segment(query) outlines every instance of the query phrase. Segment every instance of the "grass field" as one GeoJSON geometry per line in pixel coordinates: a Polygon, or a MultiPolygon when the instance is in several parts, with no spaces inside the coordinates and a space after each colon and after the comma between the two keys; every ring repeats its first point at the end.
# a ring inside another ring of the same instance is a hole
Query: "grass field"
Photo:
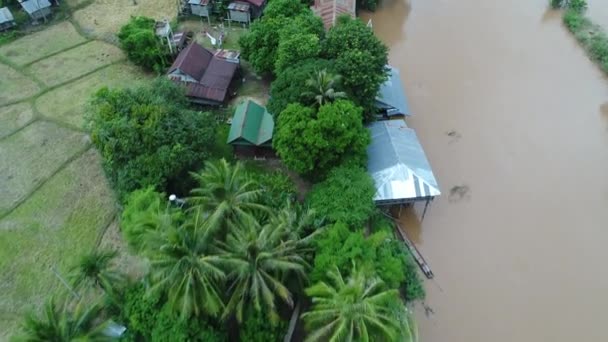
{"type": "Polygon", "coordinates": [[[34,119],[33,109],[29,103],[22,103],[3,107],[0,107],[0,139],[5,137],[24,126],[34,119]]]}
{"type": "MultiPolygon", "coordinates": [[[[4,45],[0,49],[0,311],[0,341],[6,341],[15,334],[25,312],[39,307],[49,297],[66,291],[51,270],[55,267],[60,274],[67,275],[68,266],[82,254],[98,247],[120,250],[119,265],[132,275],[141,274],[146,267],[137,258],[130,256],[123,243],[115,219],[116,201],[104,175],[99,157],[82,131],[82,116],[87,102],[94,91],[103,86],[130,86],[148,77],[134,67],[120,60],[125,57],[117,47],[98,41],[87,42],[69,22],[63,22],[4,45]]],[[[86,5],[91,0],[71,0],[71,4],[86,5]]]]}
{"type": "Polygon", "coordinates": [[[65,49],[86,41],[86,39],[79,35],[70,22],[65,21],[50,27],[36,34],[29,35],[19,39],[7,45],[0,47],[0,55],[7,58],[17,65],[22,66],[49,55],[56,53],[65,49]]]}
{"type": "Polygon", "coordinates": [[[15,102],[29,97],[35,94],[41,90],[39,86],[33,81],[27,78],[15,70],[4,64],[0,64],[0,105],[6,104],[10,102],[15,102]]]}
{"type": "Polygon", "coordinates": [[[31,65],[26,68],[31,74],[36,75],[48,86],[54,86],[73,79],[95,70],[96,69],[124,58],[123,52],[118,48],[109,44],[97,41],[93,41],[88,43],[39,61],[31,65]]]}
{"type": "Polygon", "coordinates": [[[177,14],[177,2],[174,0],[137,0],[135,6],[133,1],[129,0],[107,0],[105,1],[97,1],[74,13],[74,18],[86,33],[96,38],[111,42],[116,42],[116,34],[122,25],[126,24],[131,16],[142,15],[157,19],[161,19],[166,18],[170,20],[174,19],[177,14]]]}
{"type": "Polygon", "coordinates": [[[59,88],[53,90],[37,98],[36,102],[36,106],[39,112],[43,115],[54,120],[58,120],[79,129],[83,128],[83,114],[91,95],[102,86],[115,87],[132,86],[149,77],[132,65],[122,64],[115,64],[97,71],[83,78],[59,88]]]}
{"type": "Polygon", "coordinates": [[[80,255],[95,248],[97,242],[106,226],[113,220],[115,209],[115,202],[101,168],[99,155],[92,148],[46,183],[25,202],[0,222],[0,340],[5,341],[15,330],[16,325],[26,311],[39,307],[51,294],[60,292],[63,288],[52,271],[54,267],[61,275],[67,275],[69,267],[80,255]]]}
{"type": "Polygon", "coordinates": [[[0,167],[0,174],[4,178],[0,184],[0,217],[8,210],[27,197],[27,195],[50,176],[69,159],[88,145],[84,135],[78,132],[72,131],[48,122],[37,121],[19,132],[0,142],[0,153],[2,160],[0,167]]]}

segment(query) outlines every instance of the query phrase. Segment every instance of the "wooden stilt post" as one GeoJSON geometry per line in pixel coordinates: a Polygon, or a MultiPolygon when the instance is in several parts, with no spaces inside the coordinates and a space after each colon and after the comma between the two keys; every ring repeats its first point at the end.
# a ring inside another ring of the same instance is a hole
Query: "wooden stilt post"
{"type": "Polygon", "coordinates": [[[422,223],[422,221],[423,221],[427,211],[429,204],[431,200],[431,198],[427,198],[423,212],[420,222],[422,223]]]}

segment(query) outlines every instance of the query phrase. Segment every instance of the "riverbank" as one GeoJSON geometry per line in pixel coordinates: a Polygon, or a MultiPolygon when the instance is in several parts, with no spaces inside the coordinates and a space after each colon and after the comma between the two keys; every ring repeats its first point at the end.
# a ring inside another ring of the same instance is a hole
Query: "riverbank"
{"type": "Polygon", "coordinates": [[[593,23],[591,19],[585,16],[584,12],[568,9],[563,16],[563,21],[565,25],[585,50],[592,61],[596,63],[604,73],[608,75],[608,36],[601,26],[593,23]]]}

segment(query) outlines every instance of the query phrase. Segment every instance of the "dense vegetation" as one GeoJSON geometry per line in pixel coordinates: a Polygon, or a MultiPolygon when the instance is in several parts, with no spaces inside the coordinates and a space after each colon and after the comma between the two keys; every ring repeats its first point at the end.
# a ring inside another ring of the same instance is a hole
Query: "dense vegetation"
{"type": "MultiPolygon", "coordinates": [[[[277,120],[273,146],[287,167],[316,182],[303,205],[297,201],[296,186],[285,172],[215,157],[229,154],[217,144],[224,144],[226,135],[209,113],[191,111],[180,88],[163,79],[133,90],[101,89],[93,98],[87,120],[92,139],[102,155],[106,172],[123,202],[119,226],[131,252],[148,261],[145,276],[131,280],[116,267],[114,251],[97,250],[83,256],[68,274],[74,293],[64,300],[66,310],[49,309],[45,317],[31,317],[24,324],[25,336],[62,341],[77,338],[103,340],[99,333],[111,320],[127,327],[123,341],[280,341],[284,335],[295,303],[308,297],[313,305],[302,315],[310,341],[390,340],[417,341],[416,327],[406,305],[425,296],[415,264],[402,243],[395,238],[392,224],[380,214],[373,203],[374,183],[364,169],[370,136],[363,123],[375,112],[374,99],[380,85],[386,78],[387,49],[361,21],[344,18],[326,34],[321,21],[299,0],[274,0],[269,3],[262,18],[252,23],[250,32],[240,39],[242,54],[257,72],[275,75],[269,107],[277,120]],[[71,298],[78,296],[91,310],[84,319],[71,298]],[[178,187],[185,201],[169,203],[166,193],[178,187]],[[65,322],[55,327],[52,322],[65,322]]],[[[163,46],[152,44],[147,29],[150,20],[136,16],[121,31],[123,48],[136,50],[129,57],[144,67],[157,70],[167,64],[157,57],[163,46]]]]}
{"type": "Polygon", "coordinates": [[[168,64],[169,57],[167,49],[158,38],[155,33],[154,28],[155,20],[144,16],[136,16],[131,18],[129,22],[120,29],[118,36],[121,46],[127,55],[128,59],[134,63],[150,71],[154,71],[161,73],[168,64]]]}
{"type": "Polygon", "coordinates": [[[335,102],[324,104],[317,109],[313,107],[306,107],[297,103],[289,105],[281,114],[276,131],[273,143],[278,154],[289,168],[307,176],[319,178],[324,176],[333,168],[347,161],[361,165],[366,161],[366,148],[370,141],[369,133],[362,124],[361,117],[361,109],[348,100],[339,100],[335,102]]]}
{"type": "Polygon", "coordinates": [[[187,108],[187,101],[181,89],[168,80],[160,78],[150,84],[134,89],[113,90],[104,88],[95,94],[88,115],[88,125],[93,142],[102,155],[106,171],[111,181],[121,198],[128,192],[152,185],[161,190],[165,190],[170,181],[183,176],[185,172],[197,168],[210,154],[209,146],[213,146],[215,139],[215,121],[211,114],[192,111],[187,108]]]}

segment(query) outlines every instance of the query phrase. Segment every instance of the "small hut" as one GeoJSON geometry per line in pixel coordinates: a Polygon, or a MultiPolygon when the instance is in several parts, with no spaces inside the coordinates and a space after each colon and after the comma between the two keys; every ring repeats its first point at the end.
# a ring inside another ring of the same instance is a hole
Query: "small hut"
{"type": "Polygon", "coordinates": [[[228,7],[228,15],[230,20],[233,21],[242,23],[249,24],[251,20],[250,8],[250,4],[243,2],[231,2],[228,7]]]}
{"type": "Polygon", "coordinates": [[[51,3],[47,0],[26,0],[20,2],[21,7],[25,10],[32,19],[37,20],[42,19],[46,21],[47,17],[51,16],[51,3]]]}
{"type": "Polygon", "coordinates": [[[7,7],[2,7],[4,8],[0,8],[0,31],[8,30],[16,25],[14,19],[13,15],[7,7]]]}
{"type": "Polygon", "coordinates": [[[213,10],[213,2],[210,0],[189,0],[188,3],[190,6],[192,14],[198,16],[202,17],[206,17],[208,22],[210,21],[210,17],[213,10]]]}
{"type": "Polygon", "coordinates": [[[251,100],[247,100],[239,105],[236,109],[232,120],[227,143],[234,146],[236,154],[246,157],[274,157],[274,152],[272,149],[272,141],[274,126],[274,121],[272,115],[262,106],[251,100]]]}

